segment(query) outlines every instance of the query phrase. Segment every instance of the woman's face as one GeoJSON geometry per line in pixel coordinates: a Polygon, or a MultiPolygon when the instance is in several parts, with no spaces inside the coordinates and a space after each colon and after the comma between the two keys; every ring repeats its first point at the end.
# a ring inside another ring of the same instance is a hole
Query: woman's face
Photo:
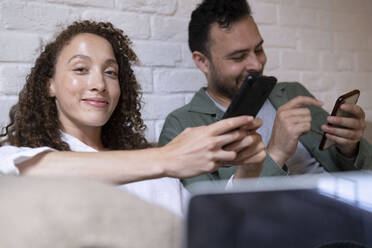
{"type": "Polygon", "coordinates": [[[58,111],[58,116],[63,129],[66,133],[70,130],[80,130],[93,127],[96,128],[101,128],[109,119],[117,105],[120,95],[120,90],[118,77],[119,69],[111,44],[105,39],[97,35],[87,33],[83,33],[74,37],[61,51],[56,63],[55,74],[50,81],[49,94],[55,97],[58,111]]]}

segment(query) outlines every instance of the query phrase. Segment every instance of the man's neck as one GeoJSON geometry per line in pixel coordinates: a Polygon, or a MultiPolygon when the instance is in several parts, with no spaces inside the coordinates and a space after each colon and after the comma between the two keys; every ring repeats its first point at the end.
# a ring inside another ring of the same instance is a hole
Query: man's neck
{"type": "Polygon", "coordinates": [[[207,92],[211,98],[222,106],[227,108],[230,104],[231,103],[231,99],[225,97],[221,95],[214,91],[211,87],[207,87],[207,92]]]}

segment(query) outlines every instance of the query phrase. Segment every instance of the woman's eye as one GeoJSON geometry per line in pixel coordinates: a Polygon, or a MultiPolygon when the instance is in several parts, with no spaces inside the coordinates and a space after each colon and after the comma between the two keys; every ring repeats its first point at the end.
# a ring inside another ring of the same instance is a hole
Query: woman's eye
{"type": "Polygon", "coordinates": [[[87,69],[83,67],[80,67],[76,68],[72,71],[74,71],[80,74],[87,72],[87,69]]]}
{"type": "Polygon", "coordinates": [[[117,72],[113,70],[108,70],[104,72],[110,76],[115,77],[117,77],[117,72]]]}

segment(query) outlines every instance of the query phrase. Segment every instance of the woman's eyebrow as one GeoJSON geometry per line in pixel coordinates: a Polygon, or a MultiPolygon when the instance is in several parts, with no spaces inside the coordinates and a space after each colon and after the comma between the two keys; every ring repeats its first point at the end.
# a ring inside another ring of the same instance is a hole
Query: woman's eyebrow
{"type": "Polygon", "coordinates": [[[78,58],[84,59],[91,60],[89,56],[78,54],[73,56],[68,60],[68,63],[70,63],[73,59],[78,58]]]}
{"type": "Polygon", "coordinates": [[[115,60],[117,59],[112,59],[114,58],[110,59],[107,59],[105,62],[106,65],[112,65],[110,64],[118,65],[117,61],[115,60]]]}

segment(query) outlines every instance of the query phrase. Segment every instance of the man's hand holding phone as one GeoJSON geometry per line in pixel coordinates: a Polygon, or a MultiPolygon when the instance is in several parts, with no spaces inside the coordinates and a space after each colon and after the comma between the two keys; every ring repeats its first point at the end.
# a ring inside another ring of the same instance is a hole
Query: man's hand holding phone
{"type": "Polygon", "coordinates": [[[310,97],[302,96],[298,96],[285,104],[278,108],[274,124],[270,141],[268,147],[268,152],[273,160],[282,168],[286,162],[295,152],[297,148],[299,137],[309,132],[311,128],[311,123],[312,117],[309,109],[303,105],[322,106],[323,102],[310,97]]]}
{"type": "Polygon", "coordinates": [[[341,102],[335,105],[334,111],[332,111],[332,115],[327,117],[328,125],[322,125],[321,129],[325,132],[325,138],[335,143],[340,152],[346,156],[355,156],[358,150],[358,144],[362,138],[366,127],[365,118],[365,114],[362,108],[356,104],[358,98],[357,98],[351,102],[346,99],[352,99],[352,96],[355,95],[359,96],[359,91],[355,90],[344,95],[339,98],[337,102],[341,102]],[[337,111],[341,111],[342,114],[337,114],[337,111]]]}

